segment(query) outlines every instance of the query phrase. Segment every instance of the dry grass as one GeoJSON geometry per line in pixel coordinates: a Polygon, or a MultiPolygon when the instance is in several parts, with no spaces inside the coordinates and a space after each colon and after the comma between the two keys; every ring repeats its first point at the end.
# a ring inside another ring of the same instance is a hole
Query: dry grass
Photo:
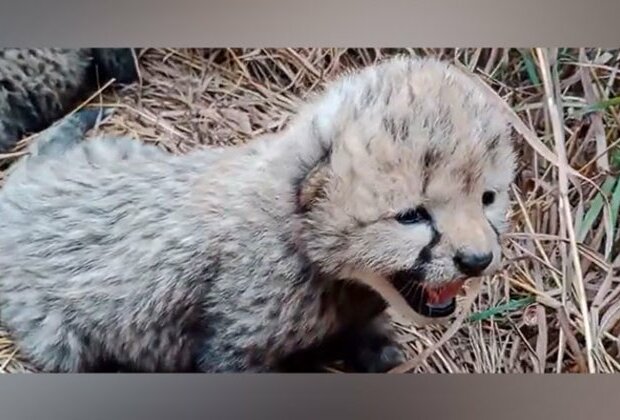
{"type": "MultiPolygon", "coordinates": [[[[402,341],[411,352],[411,361],[399,371],[432,372],[620,372],[620,228],[618,221],[620,202],[620,94],[620,54],[618,50],[575,49],[543,50],[493,49],[393,50],[348,49],[148,50],[141,53],[141,82],[118,92],[105,91],[93,100],[117,107],[117,112],[97,129],[108,134],[121,134],[155,143],[174,153],[183,153],[200,144],[235,144],[281,128],[295,110],[299,99],[321,87],[322,83],[345,70],[366,65],[396,53],[440,56],[475,71],[504,100],[517,118],[519,174],[513,187],[513,231],[505,240],[506,267],[496,278],[485,281],[469,312],[452,325],[418,328],[398,324],[402,341]]],[[[24,371],[27,367],[7,335],[0,332],[0,371],[24,371]]],[[[25,142],[13,153],[2,158],[8,163],[20,154],[25,142]]]]}

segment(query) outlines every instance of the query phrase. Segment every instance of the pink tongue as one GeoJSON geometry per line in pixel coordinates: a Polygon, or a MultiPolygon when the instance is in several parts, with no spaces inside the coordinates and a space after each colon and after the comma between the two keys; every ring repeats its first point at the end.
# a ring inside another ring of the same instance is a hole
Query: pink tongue
{"type": "Polygon", "coordinates": [[[427,303],[431,305],[435,305],[440,306],[445,305],[449,303],[456,297],[464,283],[464,281],[455,281],[437,288],[426,288],[427,299],[427,303]]]}

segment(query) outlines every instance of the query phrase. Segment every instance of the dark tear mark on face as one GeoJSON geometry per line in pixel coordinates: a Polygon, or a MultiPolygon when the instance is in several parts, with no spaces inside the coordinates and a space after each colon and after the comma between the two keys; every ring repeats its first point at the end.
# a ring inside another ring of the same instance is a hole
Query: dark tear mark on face
{"type": "Polygon", "coordinates": [[[417,257],[415,262],[414,267],[423,267],[427,264],[431,262],[432,256],[432,251],[435,246],[440,242],[442,236],[433,223],[431,222],[430,224],[432,232],[432,236],[431,240],[420,252],[417,257]]]}
{"type": "Polygon", "coordinates": [[[423,283],[426,281],[426,266],[432,261],[432,250],[440,241],[441,235],[432,224],[433,233],[433,237],[431,241],[420,253],[412,269],[408,270],[400,271],[394,274],[391,279],[394,285],[413,310],[426,317],[445,317],[451,315],[456,310],[456,300],[452,298],[452,302],[447,307],[441,308],[433,308],[428,305],[428,295],[423,283]]]}
{"type": "Polygon", "coordinates": [[[394,286],[413,309],[422,314],[425,306],[422,294],[422,284],[426,279],[426,267],[432,260],[432,252],[434,248],[441,241],[441,234],[431,222],[431,227],[433,235],[430,242],[420,251],[412,267],[404,270],[398,271],[391,276],[391,281],[394,286]]]}
{"type": "Polygon", "coordinates": [[[410,285],[412,281],[420,282],[425,280],[425,266],[430,263],[432,259],[432,250],[439,244],[442,235],[436,228],[432,222],[429,222],[432,232],[432,236],[431,240],[419,253],[412,267],[399,271],[392,275],[392,279],[398,290],[402,292],[406,291],[405,287],[410,285]]]}

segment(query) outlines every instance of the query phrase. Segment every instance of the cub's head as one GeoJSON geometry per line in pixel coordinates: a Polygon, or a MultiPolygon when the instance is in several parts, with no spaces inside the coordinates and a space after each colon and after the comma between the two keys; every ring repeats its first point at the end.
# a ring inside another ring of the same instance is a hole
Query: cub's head
{"type": "Polygon", "coordinates": [[[455,296],[466,278],[491,274],[498,268],[501,256],[499,236],[505,229],[509,201],[508,190],[513,178],[514,162],[507,121],[496,105],[490,103],[478,85],[464,73],[442,62],[401,58],[389,61],[348,76],[332,84],[319,99],[303,111],[298,122],[318,144],[326,145],[322,159],[314,162],[300,182],[298,196],[301,241],[311,260],[324,272],[336,275],[345,268],[367,271],[384,276],[391,281],[414,309],[426,316],[447,316],[454,310],[455,296]]]}

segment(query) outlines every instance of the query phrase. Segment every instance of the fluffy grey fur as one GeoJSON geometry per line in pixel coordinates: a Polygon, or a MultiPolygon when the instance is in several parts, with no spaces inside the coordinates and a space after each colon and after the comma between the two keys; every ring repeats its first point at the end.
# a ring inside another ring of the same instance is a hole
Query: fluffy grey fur
{"type": "Polygon", "coordinates": [[[467,76],[447,65],[430,60],[396,59],[340,79],[306,107],[284,132],[237,147],[203,149],[178,157],[133,140],[100,138],[81,142],[82,133],[95,119],[89,110],[53,127],[33,145],[32,155],[15,164],[0,195],[0,319],[9,327],[24,353],[43,370],[57,372],[101,370],[104,362],[136,371],[194,371],[213,372],[307,370],[319,359],[345,357],[358,370],[383,371],[402,361],[402,353],[392,339],[380,297],[345,274],[365,270],[400,281],[409,274],[409,285],[440,285],[461,274],[453,261],[456,252],[492,252],[493,263],[476,274],[492,273],[499,258],[497,234],[502,230],[513,163],[506,122],[467,76]],[[399,214],[424,204],[431,219],[402,224],[399,214]],[[491,190],[497,195],[493,203],[482,203],[483,192],[491,190]]]}
{"type": "Polygon", "coordinates": [[[6,48],[0,50],[0,153],[10,150],[20,138],[29,133],[40,131],[56,120],[62,117],[68,110],[95,90],[97,77],[102,83],[114,77],[118,83],[126,84],[134,81],[137,76],[134,57],[130,49],[95,48],[91,49],[30,49],[6,48]]]}

